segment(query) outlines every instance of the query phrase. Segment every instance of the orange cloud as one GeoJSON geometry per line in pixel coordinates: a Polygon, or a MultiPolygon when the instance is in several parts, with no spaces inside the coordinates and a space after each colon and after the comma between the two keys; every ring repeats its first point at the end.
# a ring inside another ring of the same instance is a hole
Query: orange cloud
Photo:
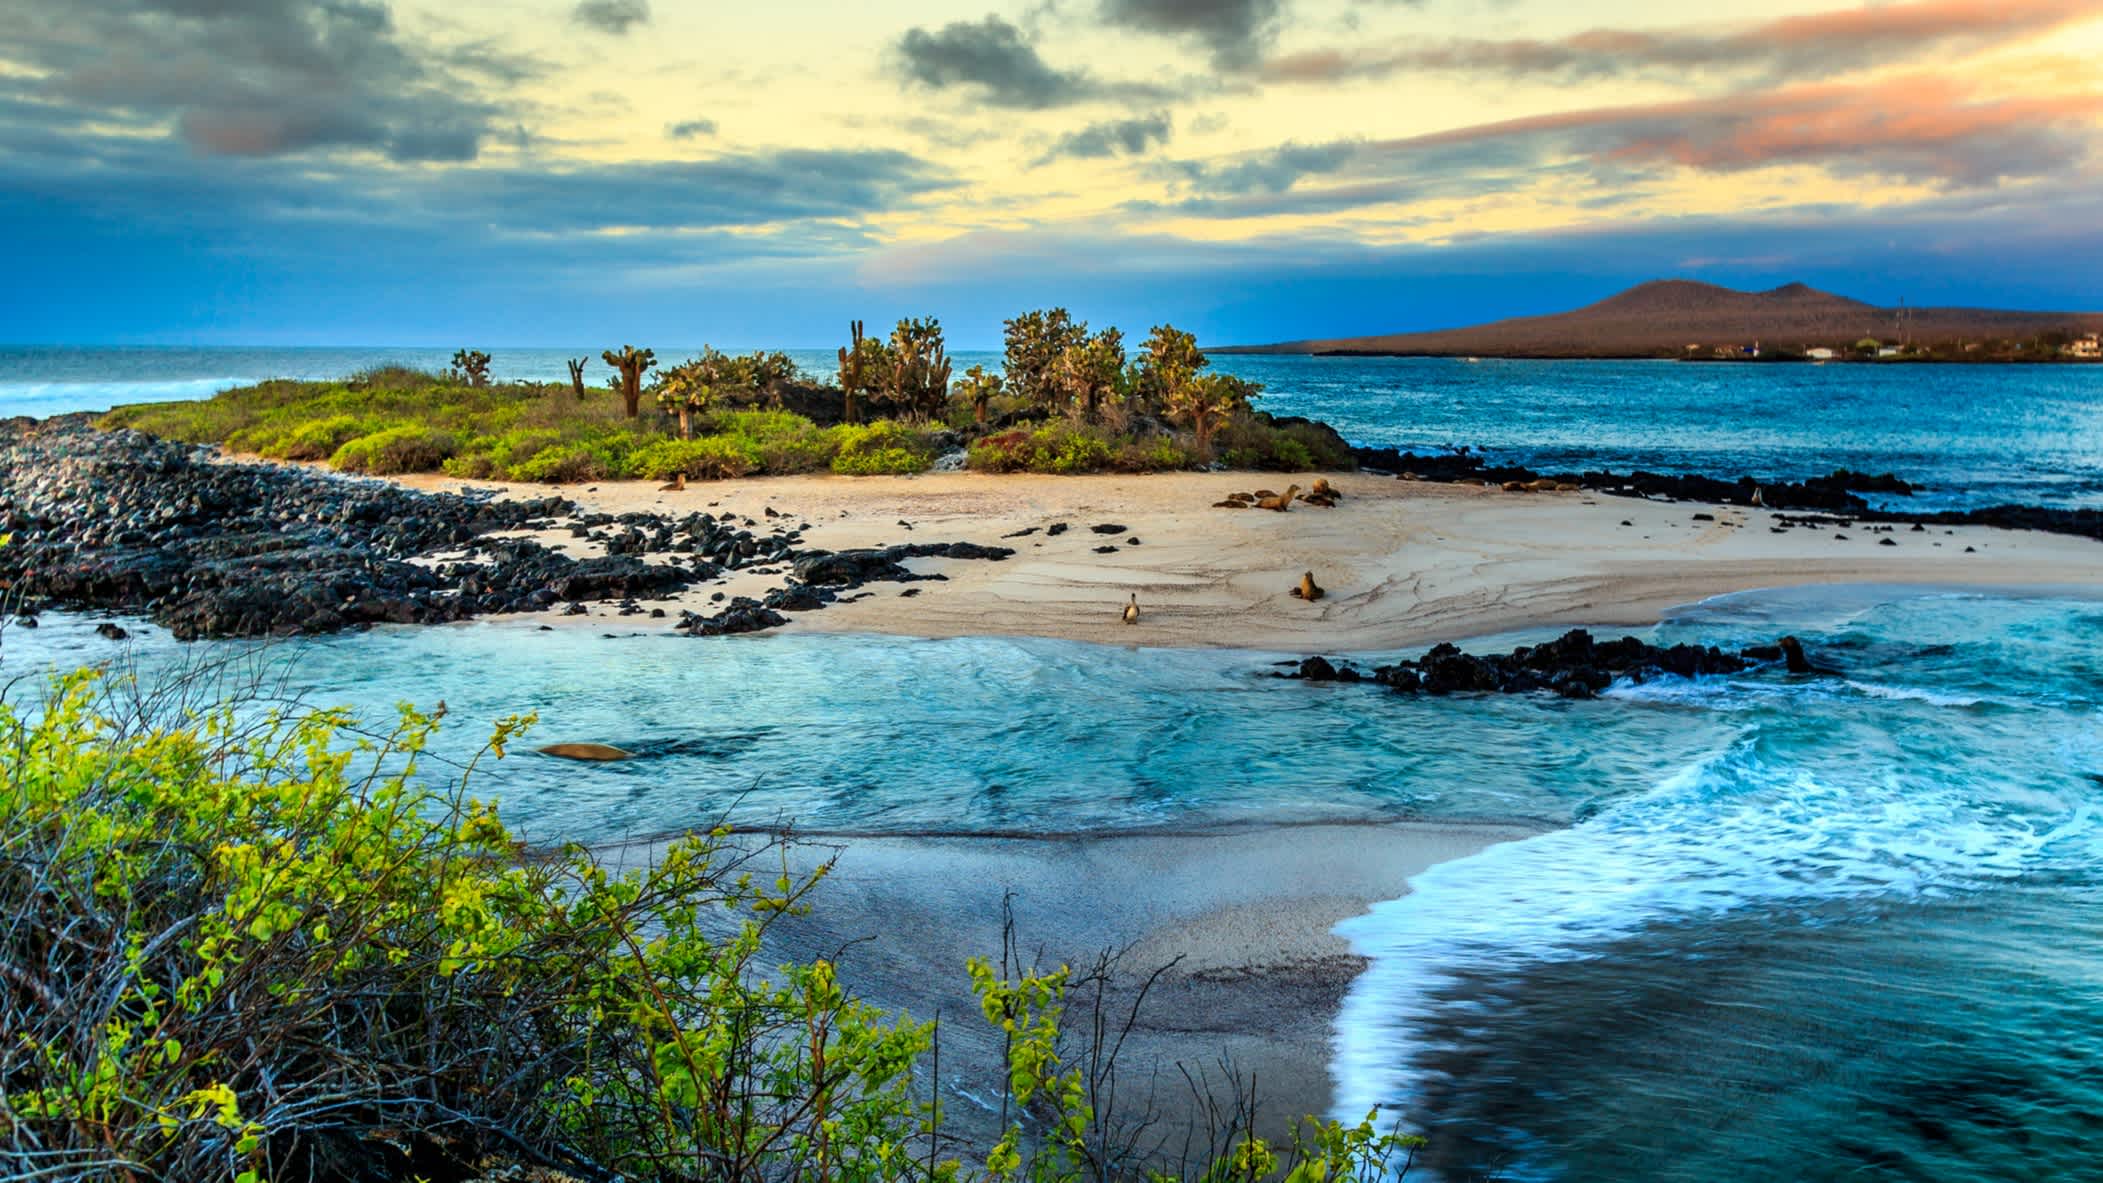
{"type": "Polygon", "coordinates": [[[1598,28],[1558,39],[1462,39],[1427,45],[1414,42],[1374,50],[1315,50],[1273,58],[1261,68],[1265,79],[1283,83],[1318,83],[1389,76],[1410,71],[1542,76],[1576,80],[1650,72],[1706,69],[1735,74],[1763,73],[1771,77],[1801,78],[1859,69],[1951,49],[2001,44],[2031,37],[2099,15],[2093,0],[1920,0],[1916,3],[1854,8],[1789,17],[1733,30],[1684,29],[1661,31],[1598,28]]]}
{"type": "Polygon", "coordinates": [[[1376,146],[1384,154],[1408,154],[1514,141],[1533,141],[1543,149],[1621,165],[1665,163],[1712,171],[1737,171],[1784,163],[1820,163],[1839,172],[1872,173],[1959,186],[2072,171],[2090,154],[2103,107],[2103,91],[1976,100],[1967,90],[1942,78],[1918,75],[1864,84],[1822,83],[1702,99],[1564,112],[1387,141],[1376,146]]]}

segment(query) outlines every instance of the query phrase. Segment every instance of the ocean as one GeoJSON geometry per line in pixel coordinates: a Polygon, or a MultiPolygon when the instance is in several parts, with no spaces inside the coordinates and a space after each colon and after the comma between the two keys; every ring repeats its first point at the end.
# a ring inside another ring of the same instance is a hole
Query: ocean
{"type": "MultiPolygon", "coordinates": [[[[1735,648],[1794,632],[1835,675],[1796,680],[1774,673],[1618,687],[1592,703],[1529,696],[1436,700],[1272,678],[1284,653],[1113,648],[1051,641],[766,635],[708,641],[483,623],[286,642],[179,646],[151,628],[126,652],[142,673],[223,660],[222,678],[264,673],[289,697],[384,715],[395,702],[447,700],[452,721],[426,768],[468,758],[496,716],[537,709],[540,739],[612,742],[649,758],[595,767],[518,756],[478,772],[477,788],[533,839],[599,841],[654,835],[725,817],[832,832],[1061,833],[1283,822],[1433,819],[1522,822],[1539,832],[1436,867],[1340,930],[1369,961],[1335,1022],[1336,1115],[1354,1120],[1375,1105],[1435,1135],[1427,1163],[1444,1180],[2027,1180],[2097,1178],[2103,1107],[2103,601],[2072,591],[2025,595],[1848,586],[1745,594],[1691,605],[1637,635],[1735,648]]],[[[1922,480],[1938,505],[2000,500],[2096,505],[2103,462],[2103,369],[1771,367],[1246,358],[1234,368],[1268,383],[1273,409],[1325,418],[1362,443],[1471,444],[1532,461],[1807,476],[1843,464],[1922,480]]],[[[7,358],[0,412],[165,395],[222,358],[158,372],[135,350],[67,371],[105,374],[94,395],[7,358]]],[[[110,658],[90,619],[51,614],[37,631],[7,630],[0,662],[8,676],[110,658]]],[[[303,350],[314,366],[340,368],[345,355],[303,350]]],[[[1502,648],[1538,633],[1472,641],[1502,648]]]]}
{"type": "MultiPolygon", "coordinates": [[[[1719,364],[1232,356],[1215,359],[1219,368],[1265,384],[1260,406],[1275,413],[1321,418],[1357,444],[1427,450],[1469,446],[1503,459],[1550,471],[1608,468],[1797,480],[1842,468],[1899,475],[1923,488],[1906,506],[1928,510],[2008,503],[2103,507],[2103,365],[1719,364]]],[[[100,410],[125,403],[204,397],[227,386],[275,377],[331,378],[387,363],[443,370],[451,349],[28,348],[0,346],[0,417],[100,410]]],[[[567,381],[566,358],[590,357],[589,381],[604,384],[598,349],[491,350],[495,380],[567,381]]],[[[831,351],[790,350],[798,365],[816,377],[835,373],[831,351]]],[[[998,354],[961,351],[955,364],[999,366],[998,354]]],[[[667,362],[692,351],[660,348],[667,362]]]]}

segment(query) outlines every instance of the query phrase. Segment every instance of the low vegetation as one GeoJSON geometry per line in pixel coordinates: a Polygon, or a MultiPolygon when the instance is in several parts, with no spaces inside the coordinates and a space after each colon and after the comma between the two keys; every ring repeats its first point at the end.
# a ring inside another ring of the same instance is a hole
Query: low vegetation
{"type": "Polygon", "coordinates": [[[13,1178],[233,1181],[518,1178],[522,1166],[583,1180],[857,1181],[1371,1183],[1405,1168],[1420,1139],[1310,1119],[1285,1146],[1255,1136],[1241,1106],[1174,1159],[1138,1146],[1102,1102],[1114,1079],[1116,1027],[1083,1040],[1061,1022],[1081,979],[1067,968],[1029,969],[1011,955],[967,967],[1002,1058],[984,1067],[999,1121],[969,1144],[949,1135],[931,1064],[938,1028],[858,1001],[829,960],[770,964],[768,930],[805,909],[822,874],[794,874],[780,844],[715,827],[611,867],[585,849],[529,850],[469,788],[482,759],[501,758],[532,720],[502,720],[482,756],[436,789],[420,773],[437,718],[408,710],[376,732],[341,711],[276,712],[189,702],[192,688],[221,685],[222,670],[149,692],[83,672],[23,712],[0,701],[0,1025],[0,1174],[13,1178]]]}
{"type": "Polygon", "coordinates": [[[1258,385],[1212,371],[1191,334],[1159,325],[1130,356],[1115,328],[1092,331],[1061,308],[1025,314],[1007,322],[1002,373],[974,365],[955,380],[940,324],[932,319],[902,319],[887,338],[867,335],[856,321],[832,386],[812,386],[781,352],[730,355],[711,348],[684,362],[660,366],[653,350],[628,346],[603,352],[610,384],[594,391],[582,382],[584,358],[571,361],[569,384],[492,384],[487,354],[462,349],[444,375],[389,368],[325,383],[276,381],[228,391],[206,401],[139,405],[112,410],[101,422],[275,459],[324,462],[341,471],[381,475],[439,472],[466,478],[560,483],[622,478],[672,480],[824,472],[858,475],[924,472],[946,454],[982,471],[1057,473],[1166,471],[1214,466],[1276,471],[1349,468],[1350,452],[1333,433],[1309,424],[1279,424],[1254,409],[1258,385]]]}

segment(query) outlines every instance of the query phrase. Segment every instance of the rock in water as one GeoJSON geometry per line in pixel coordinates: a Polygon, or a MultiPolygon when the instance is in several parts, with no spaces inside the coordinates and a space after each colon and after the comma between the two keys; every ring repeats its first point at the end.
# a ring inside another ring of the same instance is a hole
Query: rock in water
{"type": "Polygon", "coordinates": [[[633,758],[633,754],[617,747],[595,743],[559,743],[538,748],[540,754],[566,759],[591,762],[616,762],[633,758]]]}

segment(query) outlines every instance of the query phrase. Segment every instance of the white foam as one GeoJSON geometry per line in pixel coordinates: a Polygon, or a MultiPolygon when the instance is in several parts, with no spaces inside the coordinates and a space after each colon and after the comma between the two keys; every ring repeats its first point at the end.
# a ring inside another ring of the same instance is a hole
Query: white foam
{"type": "Polygon", "coordinates": [[[1673,773],[1648,793],[1612,802],[1583,824],[1505,844],[1432,868],[1411,881],[1409,894],[1342,923],[1335,930],[1372,963],[1349,992],[1336,1023],[1335,1116],[1359,1119],[1375,1104],[1394,1108],[1406,1120],[1421,1086],[1408,1062],[1441,991],[1468,970],[1507,974],[1535,965],[1596,956],[1606,943],[1663,922],[1705,919],[1745,909],[1850,898],[1906,898],[1960,891],[2019,875],[2049,844],[2093,844],[2099,835],[2094,809],[2049,794],[2028,810],[2010,810],[2006,800],[1878,767],[1833,783],[1797,766],[1771,766],[1762,754],[1761,724],[1750,724],[1732,744],[1673,773]]]}

